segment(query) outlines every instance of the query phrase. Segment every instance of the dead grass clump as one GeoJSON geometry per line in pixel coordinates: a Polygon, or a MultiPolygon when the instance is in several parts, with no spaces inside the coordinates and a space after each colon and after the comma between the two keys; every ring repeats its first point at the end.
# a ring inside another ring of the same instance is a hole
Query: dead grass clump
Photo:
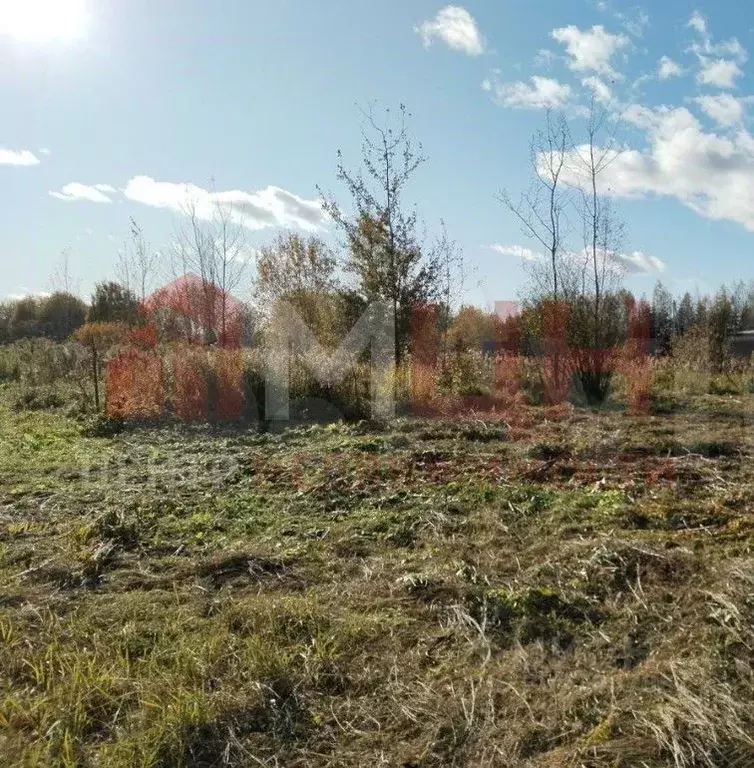
{"type": "Polygon", "coordinates": [[[238,553],[211,559],[197,565],[196,574],[201,578],[207,581],[213,589],[219,589],[225,585],[242,583],[257,582],[266,576],[279,576],[287,571],[287,564],[281,559],[238,553]]]}
{"type": "Polygon", "coordinates": [[[732,685],[720,679],[703,659],[698,658],[691,663],[672,664],[667,674],[662,676],[659,700],[635,713],[635,729],[649,737],[662,757],[676,768],[722,768],[726,766],[746,766],[754,764],[754,723],[749,702],[745,701],[732,685]]]}
{"type": "Polygon", "coordinates": [[[603,614],[585,599],[577,597],[568,600],[553,590],[546,588],[530,588],[518,592],[494,589],[485,589],[473,591],[469,599],[469,614],[479,626],[484,628],[504,647],[518,642],[523,645],[540,642],[559,651],[567,649],[572,643],[581,625],[585,623],[596,624],[602,620],[603,614]]]}
{"type": "Polygon", "coordinates": [[[659,551],[627,543],[622,544],[615,542],[610,547],[602,546],[593,552],[586,562],[584,568],[587,582],[594,585],[598,590],[624,593],[656,586],[666,587],[688,582],[694,577],[704,573],[703,564],[690,552],[681,548],[659,551]]]}

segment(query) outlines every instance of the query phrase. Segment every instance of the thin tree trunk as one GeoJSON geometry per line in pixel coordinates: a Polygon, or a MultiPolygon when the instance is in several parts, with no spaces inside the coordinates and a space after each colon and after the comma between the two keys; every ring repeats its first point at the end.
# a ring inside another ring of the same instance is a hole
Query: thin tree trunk
{"type": "Polygon", "coordinates": [[[99,412],[100,408],[99,379],[98,353],[96,346],[92,345],[92,368],[94,389],[95,405],[96,411],[99,412]]]}

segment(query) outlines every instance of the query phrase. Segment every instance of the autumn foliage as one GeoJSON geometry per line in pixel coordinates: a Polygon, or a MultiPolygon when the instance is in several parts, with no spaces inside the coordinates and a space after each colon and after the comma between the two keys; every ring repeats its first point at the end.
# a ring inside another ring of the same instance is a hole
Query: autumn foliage
{"type": "Polygon", "coordinates": [[[514,354],[503,353],[496,356],[494,363],[494,379],[495,391],[498,395],[503,396],[509,399],[517,399],[520,395],[520,383],[522,374],[523,360],[521,356],[514,354]]]}
{"type": "Polygon", "coordinates": [[[107,393],[106,412],[108,416],[123,418],[157,418],[164,414],[165,402],[165,388],[163,360],[159,357],[133,347],[122,352],[106,364],[106,381],[107,393]]]}
{"type": "Polygon", "coordinates": [[[156,349],[158,342],[158,329],[154,323],[148,323],[148,324],[134,328],[130,331],[127,340],[128,343],[142,350],[152,350],[156,349]]]}
{"type": "Polygon", "coordinates": [[[194,274],[186,274],[163,287],[154,293],[143,303],[142,314],[154,322],[162,325],[167,335],[173,339],[205,343],[215,343],[222,348],[239,348],[241,343],[243,327],[243,304],[218,286],[194,274]]]}
{"type": "Polygon", "coordinates": [[[170,395],[173,414],[182,420],[237,420],[243,416],[242,370],[243,364],[241,351],[199,347],[195,345],[182,344],[175,347],[171,356],[171,377],[172,383],[170,395]]]}
{"type": "Polygon", "coordinates": [[[216,418],[220,420],[237,420],[242,417],[244,408],[242,383],[243,371],[243,359],[240,350],[230,349],[218,349],[213,352],[211,359],[213,368],[212,373],[215,384],[215,410],[216,418]]]}
{"type": "Polygon", "coordinates": [[[635,414],[645,414],[649,412],[652,398],[650,343],[652,328],[652,311],[649,303],[643,300],[631,306],[629,316],[627,340],[621,355],[620,367],[626,382],[626,393],[629,410],[635,414]]]}
{"type": "Polygon", "coordinates": [[[170,283],[153,294],[144,302],[140,310],[141,325],[120,335],[127,348],[107,364],[107,414],[128,418],[150,418],[162,415],[170,408],[173,415],[182,420],[229,420],[242,418],[243,410],[242,377],[243,362],[240,347],[243,324],[243,304],[211,282],[189,274],[170,283]]]}
{"type": "Polygon", "coordinates": [[[208,362],[208,353],[204,348],[187,344],[177,345],[171,356],[171,400],[173,414],[182,420],[201,420],[209,417],[208,400],[210,368],[208,362]]]}
{"type": "Polygon", "coordinates": [[[550,301],[544,303],[541,310],[542,316],[544,356],[543,373],[543,379],[546,401],[550,404],[558,404],[563,402],[568,398],[571,376],[571,356],[567,339],[567,335],[570,311],[568,305],[562,302],[550,301]]]}
{"type": "Polygon", "coordinates": [[[427,403],[435,398],[437,387],[437,371],[439,359],[439,339],[436,306],[431,304],[413,306],[410,318],[411,350],[411,390],[412,404],[416,407],[427,403]]]}
{"type": "Polygon", "coordinates": [[[107,351],[121,342],[126,334],[126,327],[120,323],[98,322],[92,322],[81,326],[74,334],[74,339],[87,348],[90,358],[90,367],[91,377],[94,393],[95,408],[99,411],[100,407],[100,399],[99,384],[102,360],[107,351]]]}

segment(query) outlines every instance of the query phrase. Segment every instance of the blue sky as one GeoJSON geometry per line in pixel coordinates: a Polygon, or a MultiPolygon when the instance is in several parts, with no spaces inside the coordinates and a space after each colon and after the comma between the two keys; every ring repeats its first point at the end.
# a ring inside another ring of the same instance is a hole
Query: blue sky
{"type": "Polygon", "coordinates": [[[70,249],[69,269],[84,295],[95,281],[113,276],[116,255],[133,215],[154,247],[166,248],[181,219],[179,199],[187,183],[199,197],[211,189],[243,208],[251,248],[271,241],[282,227],[317,228],[326,239],[333,231],[317,209],[317,184],[341,197],[335,178],[336,150],[341,147],[348,164],[359,163],[359,116],[355,105],[409,106],[412,130],[429,158],[409,190],[431,239],[443,218],[473,269],[467,300],[484,304],[514,296],[524,280],[521,255],[534,247],[494,196],[505,187],[515,196],[527,183],[529,135],[543,123],[546,105],[565,109],[578,136],[583,108],[593,90],[618,121],[622,150],[606,178],[628,230],[624,261],[632,269],[626,283],[638,293],[650,292],[658,276],[675,291],[712,289],[721,282],[750,277],[749,254],[754,238],[754,135],[750,135],[754,88],[747,50],[753,42],[754,7],[728,0],[707,6],[680,0],[641,6],[618,0],[533,0],[529,3],[471,0],[451,6],[425,0],[350,0],[226,0],[213,4],[189,0],[0,0],[0,181],[2,296],[47,290],[63,249],[70,249]]]}

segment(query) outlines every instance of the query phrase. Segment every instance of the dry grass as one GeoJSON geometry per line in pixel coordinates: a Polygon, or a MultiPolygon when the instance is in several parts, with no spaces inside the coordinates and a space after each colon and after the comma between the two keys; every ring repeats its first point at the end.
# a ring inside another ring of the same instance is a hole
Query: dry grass
{"type": "Polygon", "coordinates": [[[754,603],[752,596],[754,474],[749,465],[754,398],[748,395],[691,397],[667,414],[629,415],[621,409],[530,408],[514,400],[498,418],[299,427],[277,434],[195,426],[136,429],[106,438],[86,437],[60,410],[13,411],[16,390],[7,388],[0,408],[0,751],[7,766],[459,766],[717,768],[754,765],[754,603]]]}

